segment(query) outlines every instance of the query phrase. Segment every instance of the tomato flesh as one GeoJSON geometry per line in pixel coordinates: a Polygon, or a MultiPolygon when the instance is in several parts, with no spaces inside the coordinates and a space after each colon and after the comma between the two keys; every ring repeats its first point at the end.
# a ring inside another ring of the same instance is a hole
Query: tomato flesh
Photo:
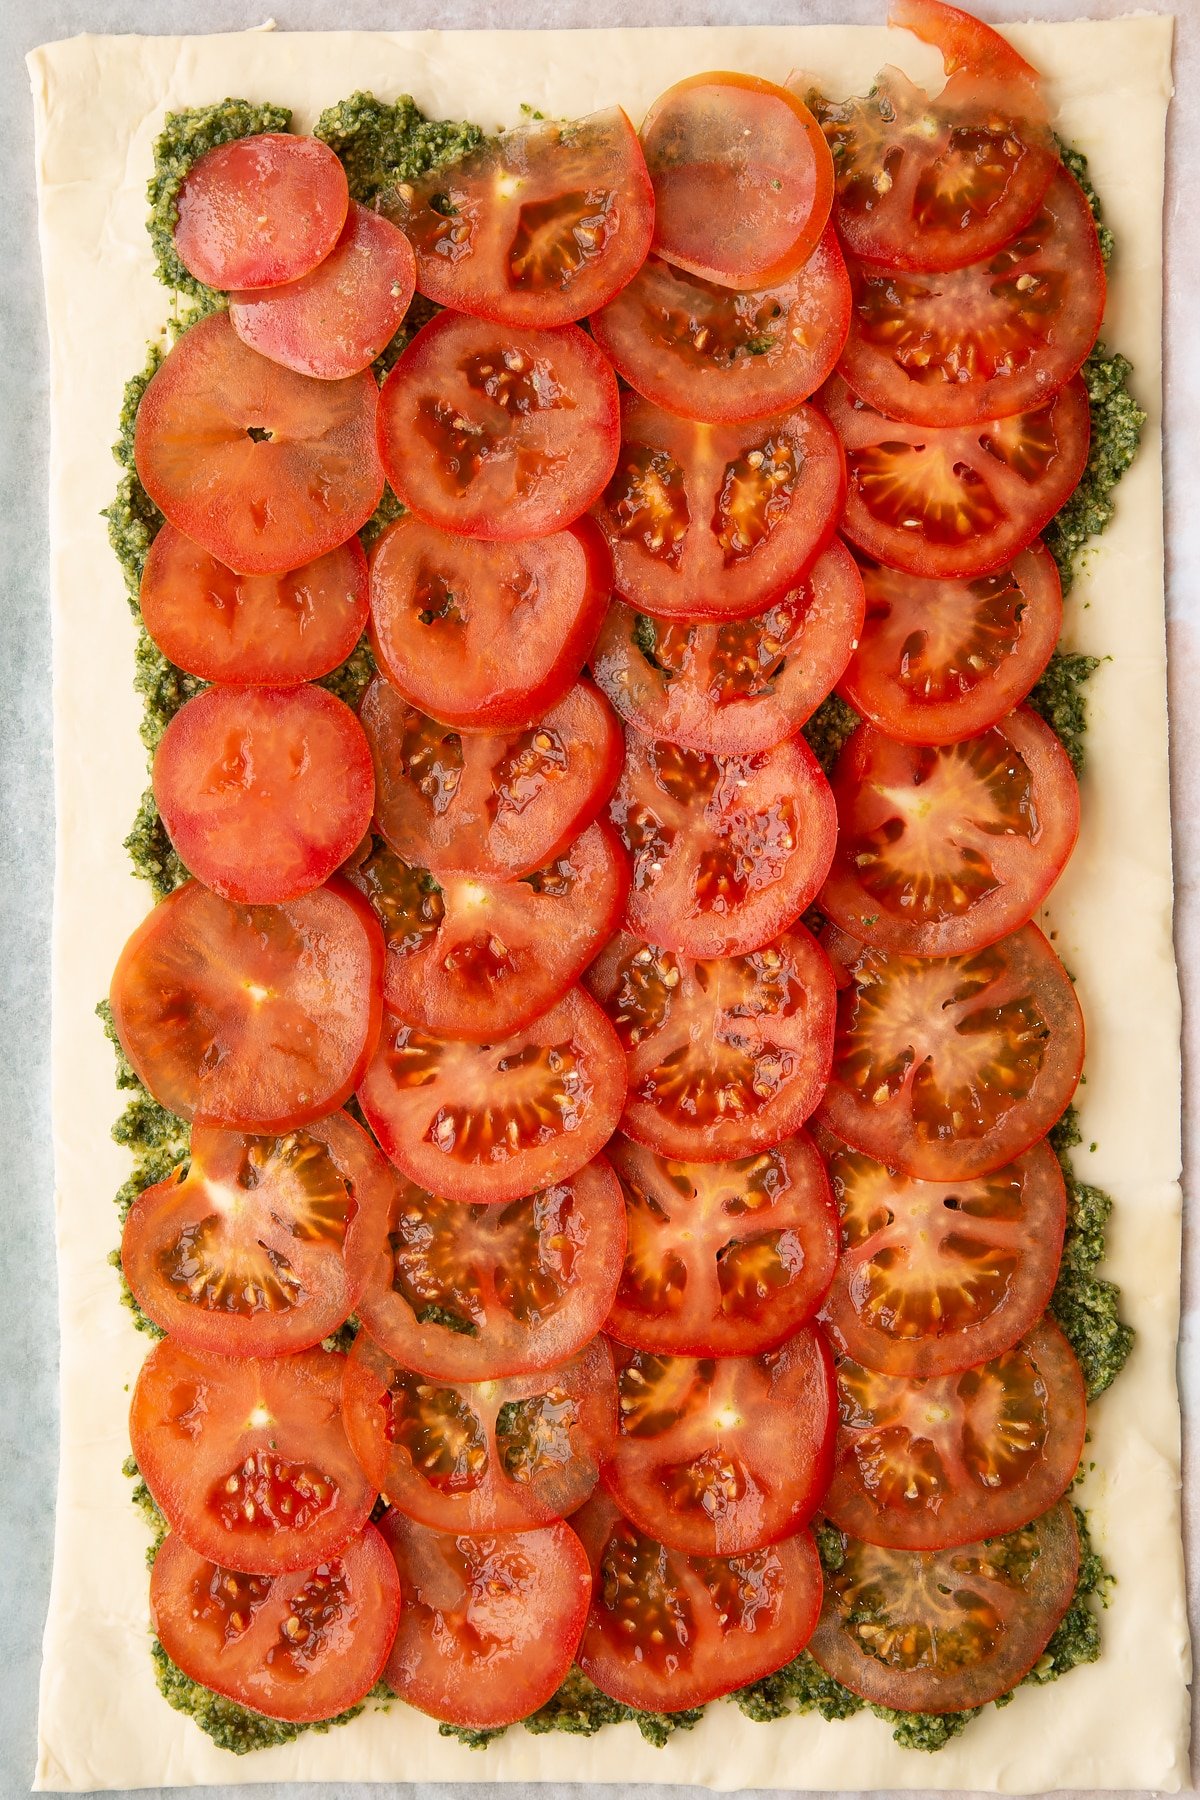
{"type": "Polygon", "coordinates": [[[334,250],[350,205],[346,174],[337,155],[318,139],[283,133],[263,133],[240,138],[209,150],[192,165],[179,189],[173,245],[189,272],[205,285],[222,290],[270,287],[306,276],[334,250]]]}

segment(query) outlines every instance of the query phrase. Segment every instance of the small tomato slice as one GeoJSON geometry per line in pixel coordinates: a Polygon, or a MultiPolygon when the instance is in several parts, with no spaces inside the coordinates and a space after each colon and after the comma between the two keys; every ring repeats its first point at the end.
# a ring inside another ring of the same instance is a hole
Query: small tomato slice
{"type": "Polygon", "coordinates": [[[262,288],[293,281],[308,274],[335,248],[350,205],[346,173],[337,155],[318,139],[282,133],[263,133],[240,138],[207,151],[187,172],[178,194],[174,246],[187,269],[198,280],[218,290],[262,288]]]}
{"type": "Polygon", "coordinates": [[[367,1522],[376,1494],[356,1461],[342,1423],[341,1397],[344,1356],[314,1348],[288,1357],[236,1359],[192,1353],[168,1336],[156,1345],[143,1364],[134,1393],[130,1418],[130,1442],[140,1473],[170,1527],[194,1551],[227,1569],[268,1575],[309,1569],[341,1553],[367,1522]]]}

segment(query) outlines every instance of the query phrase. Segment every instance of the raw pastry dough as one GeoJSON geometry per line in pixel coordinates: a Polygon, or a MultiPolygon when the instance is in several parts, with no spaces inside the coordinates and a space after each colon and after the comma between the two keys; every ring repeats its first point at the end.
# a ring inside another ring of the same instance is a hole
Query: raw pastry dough
{"type": "Polygon", "coordinates": [[[1179,1523],[1179,1426],[1174,1367],[1179,1271],[1179,1004],[1172,956],[1160,469],[1161,206],[1172,21],[1162,17],[1012,28],[1013,40],[1047,76],[1063,136],[1087,152],[1119,246],[1104,334],[1134,360],[1136,391],[1151,415],[1141,454],[1119,490],[1119,512],[1066,609],[1072,644],[1112,658],[1093,680],[1082,842],[1050,908],[1058,947],[1078,981],[1090,1036],[1083,1114],[1082,1171],[1116,1196],[1109,1261],[1139,1340],[1128,1370],[1095,1409],[1087,1499],[1100,1545],[1117,1578],[1101,1661],[985,1715],[936,1757],[900,1750],[871,1714],[830,1725],[813,1716],[762,1726],[721,1705],[659,1752],[626,1725],[587,1739],[512,1731],[480,1755],[439,1736],[435,1724],[400,1706],[283,1748],[235,1760],[160,1700],[148,1656],[145,1536],[124,1476],[126,1392],[147,1344],[131,1329],[106,1260],[117,1236],[111,1197],[127,1165],[107,1134],[117,1107],[110,1052],[92,1015],[120,946],[147,903],[120,847],[146,778],[131,676],[134,633],[100,516],[117,480],[109,454],[125,377],[137,369],[165,311],[143,228],[152,146],[165,110],[234,95],[288,103],[305,129],[323,106],[364,86],[388,97],[409,90],[428,113],[510,124],[522,100],[555,114],[580,114],[620,100],[636,119],[660,88],[692,71],[725,66],[774,76],[806,70],[832,95],[860,91],[889,59],[936,84],[938,60],[903,34],[855,28],[77,38],[35,51],[29,60],[36,105],[39,199],[52,369],[51,517],[57,854],[53,989],[53,1092],[62,1355],[62,1453],[53,1584],[42,1674],[37,1788],[62,1790],[276,1780],[618,1780],[742,1787],[1043,1789],[1100,1787],[1177,1789],[1186,1776],[1188,1650],[1179,1523]]]}

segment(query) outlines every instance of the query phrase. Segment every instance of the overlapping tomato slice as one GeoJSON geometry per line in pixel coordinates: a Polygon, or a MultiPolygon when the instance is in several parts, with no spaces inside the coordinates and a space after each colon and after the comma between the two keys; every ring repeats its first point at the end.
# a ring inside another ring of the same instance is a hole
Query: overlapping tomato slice
{"type": "Polygon", "coordinates": [[[345,169],[336,154],[320,140],[283,133],[260,133],[221,144],[197,158],[183,179],[176,202],[175,249],[191,274],[210,287],[223,290],[265,288],[303,278],[334,249],[348,212],[349,194],[345,169]]]}

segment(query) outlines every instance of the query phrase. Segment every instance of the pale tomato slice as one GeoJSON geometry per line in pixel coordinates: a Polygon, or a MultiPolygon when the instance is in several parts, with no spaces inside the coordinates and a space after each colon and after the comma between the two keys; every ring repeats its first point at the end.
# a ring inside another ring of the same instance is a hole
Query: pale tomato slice
{"type": "Polygon", "coordinates": [[[196,279],[215,289],[260,288],[291,282],[309,273],[334,249],[350,205],[346,173],[337,155],[318,139],[283,133],[261,133],[233,140],[209,150],[192,165],[178,191],[174,246],[185,266],[196,279]]]}

